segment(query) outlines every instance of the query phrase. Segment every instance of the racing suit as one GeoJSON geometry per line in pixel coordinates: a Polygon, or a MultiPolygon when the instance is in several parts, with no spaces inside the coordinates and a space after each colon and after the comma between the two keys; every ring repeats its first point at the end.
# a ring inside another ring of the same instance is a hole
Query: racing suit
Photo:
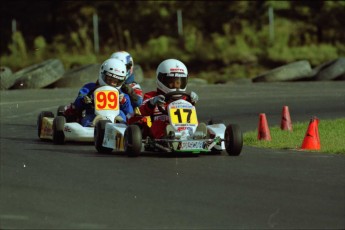
{"type": "MultiPolygon", "coordinates": [[[[151,128],[145,127],[143,127],[143,132],[144,136],[147,135],[153,138],[158,139],[163,137],[163,136],[167,134],[165,133],[166,127],[169,123],[169,119],[168,115],[163,114],[160,110],[159,112],[158,106],[150,104],[150,99],[158,95],[164,95],[164,93],[158,90],[159,91],[152,91],[144,94],[144,98],[143,103],[139,108],[141,115],[146,116],[151,116],[152,125],[151,128]]],[[[186,100],[187,98],[184,96],[182,99],[186,100]]],[[[166,105],[165,108],[163,109],[166,109],[166,105]]]]}
{"type": "Polygon", "coordinates": [[[122,85],[121,90],[122,92],[127,94],[129,95],[132,106],[134,109],[138,107],[142,104],[143,100],[143,92],[140,85],[134,81],[134,73],[132,73],[126,80],[124,84],[122,85]]]}
{"type": "MultiPolygon", "coordinates": [[[[78,95],[73,104],[74,104],[75,109],[79,111],[84,111],[85,109],[85,114],[80,121],[81,125],[85,127],[92,126],[92,122],[96,116],[94,107],[94,103],[86,104],[84,101],[84,96],[89,96],[93,102],[93,93],[95,89],[99,87],[100,86],[96,83],[91,82],[84,85],[79,91],[78,95]]],[[[128,95],[124,93],[124,97],[120,103],[120,115],[125,123],[127,121],[126,117],[127,115],[129,116],[133,114],[133,108],[130,102],[130,99],[128,95]]],[[[122,93],[121,89],[120,91],[119,89],[120,93],[122,93]]]]}

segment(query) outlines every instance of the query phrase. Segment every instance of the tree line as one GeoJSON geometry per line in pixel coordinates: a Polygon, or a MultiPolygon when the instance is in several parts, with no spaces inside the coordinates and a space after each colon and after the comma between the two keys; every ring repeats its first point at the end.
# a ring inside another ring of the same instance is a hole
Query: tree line
{"type": "Polygon", "coordinates": [[[66,1],[56,0],[46,1],[42,0],[26,1],[9,0],[1,3],[1,40],[0,47],[2,63],[14,66],[17,59],[26,64],[32,61],[54,56],[62,58],[68,68],[74,63],[94,62],[102,60],[116,50],[128,50],[144,68],[152,68],[163,58],[169,56],[179,57],[196,69],[201,65],[207,64],[209,70],[221,69],[225,73],[249,74],[245,69],[249,66],[258,70],[304,58],[310,60],[314,65],[345,54],[345,31],[343,27],[343,15],[345,11],[345,1],[181,1],[66,1]],[[98,16],[98,28],[100,49],[98,54],[94,49],[94,15],[98,16]],[[183,33],[178,33],[177,11],[181,11],[183,33]],[[270,8],[274,19],[269,24],[270,8]],[[13,33],[13,19],[16,23],[14,28],[18,33],[13,33]]]}

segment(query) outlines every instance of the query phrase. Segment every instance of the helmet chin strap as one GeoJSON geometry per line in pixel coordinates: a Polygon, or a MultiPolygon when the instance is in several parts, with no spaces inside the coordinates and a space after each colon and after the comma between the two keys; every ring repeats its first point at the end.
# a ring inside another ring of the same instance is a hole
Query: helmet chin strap
{"type": "MultiPolygon", "coordinates": [[[[164,95],[170,92],[165,92],[157,87],[157,91],[159,95],[160,94],[164,95]]],[[[179,91],[183,92],[188,88],[186,87],[183,89],[179,88],[171,89],[169,90],[175,91],[179,91]]]]}
{"type": "Polygon", "coordinates": [[[162,95],[166,94],[161,90],[158,88],[157,89],[158,94],[164,94],[162,95]]]}

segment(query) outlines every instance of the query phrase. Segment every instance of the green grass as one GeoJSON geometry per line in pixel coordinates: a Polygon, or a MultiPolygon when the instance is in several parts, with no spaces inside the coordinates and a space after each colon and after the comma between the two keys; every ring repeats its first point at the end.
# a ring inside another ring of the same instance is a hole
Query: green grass
{"type": "MultiPolygon", "coordinates": [[[[271,141],[259,140],[257,138],[258,134],[258,130],[248,132],[244,133],[244,145],[257,147],[277,149],[300,149],[301,146],[308,128],[309,122],[301,123],[302,122],[292,123],[293,127],[293,131],[291,132],[280,129],[280,126],[269,127],[271,136],[271,141]]],[[[340,119],[330,120],[319,120],[318,131],[319,133],[321,149],[317,151],[325,153],[345,154],[345,118],[340,119]]]]}

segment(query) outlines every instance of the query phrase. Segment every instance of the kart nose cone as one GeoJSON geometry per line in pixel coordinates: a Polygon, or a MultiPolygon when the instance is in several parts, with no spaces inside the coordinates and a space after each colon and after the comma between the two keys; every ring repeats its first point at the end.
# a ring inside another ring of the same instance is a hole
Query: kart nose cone
{"type": "Polygon", "coordinates": [[[194,134],[194,139],[201,139],[205,137],[206,135],[204,132],[200,131],[196,131],[194,134]]]}

